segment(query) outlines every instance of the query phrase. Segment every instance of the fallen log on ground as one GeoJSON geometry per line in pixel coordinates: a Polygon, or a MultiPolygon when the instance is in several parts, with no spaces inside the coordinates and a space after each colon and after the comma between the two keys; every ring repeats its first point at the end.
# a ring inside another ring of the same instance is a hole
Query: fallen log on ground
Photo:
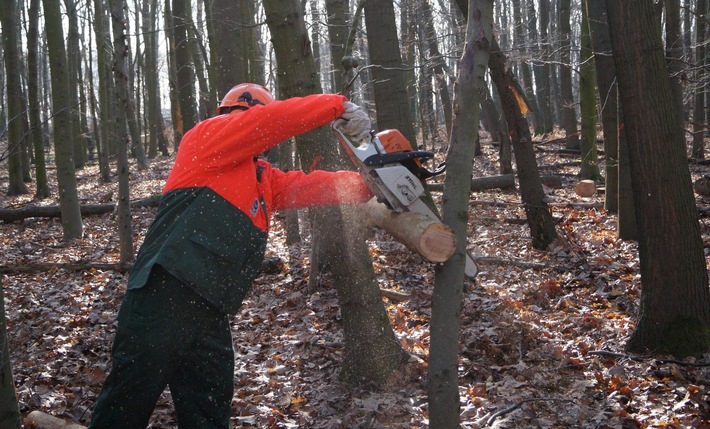
{"type": "MultiPolygon", "coordinates": [[[[471,184],[470,192],[478,192],[493,189],[510,189],[515,188],[515,178],[514,174],[502,174],[504,175],[489,176],[477,178],[473,178],[471,184]]],[[[542,183],[546,186],[558,189],[562,187],[562,177],[555,175],[548,175],[544,176],[541,176],[542,183]]],[[[444,183],[430,183],[427,186],[430,191],[438,192],[442,192],[444,188],[444,183]]]]}
{"type": "MultiPolygon", "coordinates": [[[[18,209],[0,208],[0,221],[7,222],[13,222],[34,217],[61,217],[60,206],[44,206],[28,205],[18,209]]],[[[89,204],[80,206],[82,216],[104,214],[113,212],[117,204],[111,203],[107,204],[89,204]]],[[[131,202],[131,207],[157,207],[160,200],[160,196],[151,196],[147,198],[131,202]]]]}
{"type": "MultiPolygon", "coordinates": [[[[93,270],[100,271],[114,271],[124,273],[130,270],[132,264],[83,262],[67,263],[54,263],[32,262],[19,265],[0,265],[0,274],[46,272],[54,270],[79,271],[89,271],[93,270]]],[[[275,256],[266,258],[262,261],[261,274],[276,274],[287,271],[287,264],[279,257],[275,256]]]]}

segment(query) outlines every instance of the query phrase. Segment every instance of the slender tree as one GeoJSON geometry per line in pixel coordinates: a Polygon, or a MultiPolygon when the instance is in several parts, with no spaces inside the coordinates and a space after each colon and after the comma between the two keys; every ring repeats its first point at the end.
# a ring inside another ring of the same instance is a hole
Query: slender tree
{"type": "Polygon", "coordinates": [[[182,123],[182,133],[186,132],[196,124],[197,116],[194,85],[195,81],[192,64],[190,58],[188,34],[187,28],[190,24],[190,19],[188,15],[191,10],[191,0],[172,0],[172,10],[175,58],[175,65],[177,72],[177,78],[176,85],[181,117],[182,123]]]}
{"type": "Polygon", "coordinates": [[[51,74],[52,102],[52,123],[54,139],[55,159],[59,192],[59,200],[64,238],[66,240],[81,238],[83,234],[83,228],[73,159],[72,130],[70,111],[73,101],[70,95],[67,71],[67,61],[64,43],[64,35],[59,3],[54,0],[43,0],[51,74]]]}
{"type": "Polygon", "coordinates": [[[630,156],[630,165],[639,230],[639,254],[642,289],[640,315],[635,329],[627,345],[629,351],[668,353],[681,357],[710,352],[710,293],[706,263],[686,156],[685,140],[673,100],[673,94],[666,66],[660,28],[655,13],[653,3],[646,0],[629,0],[622,2],[607,0],[606,4],[630,156]]]}
{"type": "Polygon", "coordinates": [[[417,143],[413,125],[408,110],[401,106],[408,106],[407,92],[403,65],[397,32],[393,0],[366,0],[364,4],[364,10],[367,33],[368,47],[374,83],[375,102],[378,128],[382,130],[387,129],[398,129],[410,142],[417,143]]]}
{"type": "Polygon", "coordinates": [[[423,0],[421,4],[424,18],[422,23],[425,29],[425,33],[428,47],[429,59],[432,63],[432,67],[433,75],[437,85],[437,92],[440,98],[441,106],[444,113],[444,118],[447,135],[450,135],[452,119],[452,103],[447,81],[447,74],[444,69],[445,63],[444,55],[440,51],[431,8],[428,0],[423,0]]]}
{"type": "Polygon", "coordinates": [[[604,139],[605,167],[606,177],[605,208],[611,213],[617,213],[619,209],[619,152],[618,109],[616,76],[609,35],[606,10],[604,2],[585,0],[585,6],[589,13],[589,24],[595,68],[604,139]]]}
{"type": "Polygon", "coordinates": [[[210,0],[206,7],[208,35],[210,50],[211,63],[215,79],[213,84],[217,90],[217,96],[220,100],[235,84],[247,81],[248,71],[248,64],[244,57],[246,53],[241,47],[240,43],[243,39],[245,31],[243,24],[246,18],[241,9],[241,2],[233,0],[210,0]]]}
{"type": "Polygon", "coordinates": [[[82,54],[79,45],[79,28],[76,4],[75,0],[64,0],[67,18],[68,29],[66,51],[67,49],[67,59],[69,88],[70,96],[72,100],[72,106],[70,110],[74,153],[74,163],[76,168],[82,168],[86,163],[86,143],[81,126],[81,112],[79,98],[79,83],[81,79],[80,67],[82,54]]]}
{"type": "Polygon", "coordinates": [[[128,154],[129,137],[126,126],[127,122],[126,116],[129,111],[127,104],[131,103],[128,94],[128,76],[127,65],[128,51],[126,31],[126,21],[124,13],[125,0],[110,0],[114,46],[113,65],[116,96],[120,105],[117,111],[116,118],[117,128],[122,131],[119,141],[117,154],[118,190],[117,218],[120,253],[120,262],[124,264],[132,261],[134,257],[130,208],[129,171],[128,154]]]}
{"type": "Polygon", "coordinates": [[[571,9],[571,0],[559,0],[558,7],[558,24],[560,43],[560,61],[559,72],[561,104],[561,126],[565,129],[566,135],[566,147],[569,149],[580,149],[575,103],[572,86],[572,59],[571,55],[572,41],[572,35],[570,19],[571,9]]]}
{"type": "Polygon", "coordinates": [[[20,45],[18,38],[19,26],[17,14],[18,10],[16,0],[8,0],[0,9],[0,17],[2,25],[2,37],[6,78],[6,93],[8,105],[8,145],[9,157],[8,161],[9,181],[7,195],[11,196],[30,193],[23,179],[22,155],[21,147],[25,139],[23,122],[26,113],[26,102],[23,96],[18,49],[20,45]]]}
{"type": "Polygon", "coordinates": [[[0,428],[7,429],[22,429],[21,416],[18,405],[12,372],[12,368],[7,340],[7,329],[4,305],[4,288],[0,278],[0,428]]]}
{"type": "Polygon", "coordinates": [[[532,138],[527,121],[523,114],[518,100],[522,97],[522,91],[510,69],[506,68],[506,59],[493,37],[491,51],[489,59],[489,66],[492,78],[498,91],[507,123],[517,167],[518,181],[520,185],[520,191],[531,233],[533,247],[544,250],[556,238],[557,234],[549,207],[544,200],[545,196],[532,144],[532,138]]]}
{"type": "Polygon", "coordinates": [[[603,178],[600,172],[596,142],[597,111],[596,106],[596,83],[594,59],[591,42],[589,20],[585,0],[582,4],[581,37],[580,64],[580,75],[579,79],[580,95],[581,127],[581,139],[580,143],[581,155],[581,164],[579,178],[593,180],[597,182],[603,182],[603,178]]]}
{"type": "Polygon", "coordinates": [[[27,40],[27,80],[29,108],[30,134],[34,151],[35,172],[36,184],[35,197],[39,199],[45,198],[50,196],[50,192],[47,179],[43,137],[42,136],[40,104],[39,84],[39,66],[38,55],[39,51],[38,34],[38,20],[39,16],[40,0],[30,0],[28,17],[29,17],[27,40]]]}
{"type": "Polygon", "coordinates": [[[102,125],[100,128],[100,137],[97,142],[97,147],[101,178],[103,182],[108,183],[111,179],[111,175],[109,163],[109,154],[115,146],[112,142],[114,138],[110,125],[113,117],[113,97],[110,96],[112,85],[112,80],[110,74],[110,66],[109,58],[111,58],[110,35],[106,24],[107,18],[105,4],[105,0],[94,0],[94,9],[95,13],[94,26],[95,37],[97,42],[97,69],[99,84],[98,92],[100,121],[102,125]]]}
{"type": "Polygon", "coordinates": [[[460,423],[459,410],[460,406],[458,382],[458,361],[460,326],[460,317],[462,305],[470,191],[474,145],[477,136],[481,102],[485,96],[486,88],[485,77],[492,38],[493,22],[493,0],[470,0],[468,11],[468,24],[467,37],[456,86],[455,113],[447,157],[447,170],[443,210],[443,221],[453,229],[457,238],[457,250],[451,258],[436,269],[434,291],[432,296],[431,339],[428,366],[429,423],[431,428],[458,428],[460,423]]]}
{"type": "Polygon", "coordinates": [[[680,0],[666,0],[663,2],[666,14],[665,27],[665,55],[670,75],[676,112],[678,113],[681,125],[685,124],[685,114],[683,104],[683,87],[682,83],[684,70],[684,52],[683,39],[681,33],[682,24],[680,14],[680,0]]]}
{"type": "MultiPolygon", "coordinates": [[[[704,139],[707,127],[704,123],[705,117],[705,97],[706,93],[703,85],[698,85],[695,89],[693,99],[693,131],[692,158],[701,159],[705,158],[704,139]]],[[[706,54],[706,34],[708,26],[706,19],[706,15],[708,11],[708,0],[697,0],[696,7],[696,27],[695,60],[696,64],[700,64],[704,61],[706,54]]],[[[701,67],[697,67],[695,80],[700,81],[705,73],[701,67]]]]}

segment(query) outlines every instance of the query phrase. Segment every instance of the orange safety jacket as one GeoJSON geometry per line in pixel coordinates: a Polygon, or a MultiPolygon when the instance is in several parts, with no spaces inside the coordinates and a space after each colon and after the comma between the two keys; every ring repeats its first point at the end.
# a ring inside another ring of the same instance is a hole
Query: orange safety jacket
{"type": "Polygon", "coordinates": [[[301,171],[283,172],[257,156],[280,142],[331,122],[344,113],[343,96],[319,94],[254,106],[243,112],[236,111],[202,121],[184,135],[172,170],[166,182],[156,218],[147,233],[129,277],[128,289],[138,289],[148,283],[153,265],[159,264],[172,275],[190,286],[218,308],[231,314],[236,312],[258,273],[263,259],[271,215],[273,210],[365,202],[373,196],[358,173],[346,171],[335,172],[315,171],[308,174],[301,171]]]}

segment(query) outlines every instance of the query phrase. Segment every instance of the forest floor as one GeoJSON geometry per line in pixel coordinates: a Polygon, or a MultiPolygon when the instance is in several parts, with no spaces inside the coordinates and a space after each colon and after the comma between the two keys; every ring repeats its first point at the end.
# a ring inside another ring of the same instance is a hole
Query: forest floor
{"type": "MultiPolygon", "coordinates": [[[[563,188],[546,190],[557,222],[558,240],[545,251],[533,249],[519,195],[514,189],[477,192],[471,196],[469,250],[481,259],[476,283],[467,285],[463,310],[459,374],[462,428],[710,428],[710,355],[678,361],[671,356],[629,356],[623,348],[633,330],[639,307],[640,283],[637,244],[617,239],[617,218],[603,210],[603,193],[584,199],[574,193],[580,156],[559,151],[561,143],[549,137],[535,146],[541,173],[563,175],[563,188]]],[[[338,300],[330,280],[324,278],[317,293],[308,293],[309,249],[307,237],[299,247],[286,248],[280,219],[274,221],[268,254],[286,262],[280,273],[260,275],[239,313],[232,318],[236,364],[232,422],[235,427],[293,428],[428,428],[426,386],[430,307],[434,267],[379,230],[369,243],[380,288],[407,293],[409,298],[399,301],[382,298],[397,337],[412,359],[396,380],[377,392],[344,384],[337,378],[344,351],[338,300]]],[[[86,424],[109,367],[116,314],[127,284],[125,273],[99,269],[71,270],[57,268],[0,274],[4,288],[10,355],[22,415],[38,409],[73,422],[86,424]]],[[[119,253],[115,214],[86,217],[84,239],[63,243],[60,219],[36,218],[0,225],[0,263],[3,267],[71,263],[117,263],[119,253]]],[[[140,199],[160,192],[172,158],[153,159],[149,170],[131,172],[132,199],[140,199]]],[[[81,203],[115,201],[117,183],[100,184],[95,164],[77,171],[81,203]]],[[[31,195],[6,198],[7,170],[0,170],[0,207],[19,208],[29,204],[57,205],[56,197],[35,202],[31,195]]],[[[175,418],[168,392],[164,393],[152,418],[150,428],[174,428],[175,418]]],[[[484,142],[484,155],[475,159],[474,177],[498,174],[496,149],[484,142]]],[[[152,207],[133,209],[134,242],[137,249],[156,211],[152,207]]],[[[710,247],[710,217],[699,216],[706,253],[710,247]]],[[[709,172],[710,167],[691,161],[693,180],[709,172]]],[[[710,207],[710,199],[696,195],[698,207],[710,207]]]]}

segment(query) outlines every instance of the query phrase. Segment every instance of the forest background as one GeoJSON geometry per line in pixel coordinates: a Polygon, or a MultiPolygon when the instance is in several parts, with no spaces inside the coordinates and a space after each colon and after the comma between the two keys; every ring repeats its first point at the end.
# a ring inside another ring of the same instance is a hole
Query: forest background
{"type": "MultiPolygon", "coordinates": [[[[274,427],[708,427],[708,355],[710,340],[710,301],[707,277],[707,178],[704,148],[708,119],[707,0],[606,2],[527,0],[492,1],[245,1],[7,0],[2,9],[2,175],[2,280],[8,326],[3,326],[3,376],[2,414],[17,421],[38,409],[85,425],[108,366],[113,325],[130,263],[153,216],[156,200],[182,135],[198,121],[212,115],[220,97],[233,85],[246,80],[265,84],[281,99],[316,92],[342,92],[370,110],[376,129],[396,128],[450,166],[445,181],[430,184],[432,193],[463,246],[474,255],[482,270],[475,282],[463,281],[457,259],[435,267],[379,230],[343,240],[344,231],[360,232],[362,213],[330,210],[283,214],[273,227],[269,263],[241,313],[233,318],[237,366],[233,424],[274,427]],[[468,214],[461,229],[446,206],[463,194],[468,214]],[[589,194],[575,188],[583,178],[595,184],[589,194]]],[[[283,168],[347,167],[327,129],[284,143],[269,156],[283,168]]],[[[153,428],[174,426],[167,393],[153,419],[153,428]]]]}

